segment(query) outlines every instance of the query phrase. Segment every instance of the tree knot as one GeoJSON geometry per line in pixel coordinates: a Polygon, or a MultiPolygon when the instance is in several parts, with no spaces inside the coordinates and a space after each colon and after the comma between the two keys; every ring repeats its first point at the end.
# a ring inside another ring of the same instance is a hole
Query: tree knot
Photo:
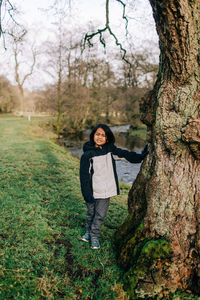
{"type": "Polygon", "coordinates": [[[200,160],[200,119],[190,119],[188,125],[182,129],[182,140],[187,143],[188,143],[190,149],[192,153],[195,158],[196,159],[200,160]]]}

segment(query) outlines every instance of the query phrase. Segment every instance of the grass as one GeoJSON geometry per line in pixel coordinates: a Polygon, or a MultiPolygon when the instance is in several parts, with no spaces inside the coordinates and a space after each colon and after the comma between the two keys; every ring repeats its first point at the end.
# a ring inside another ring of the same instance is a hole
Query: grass
{"type": "Polygon", "coordinates": [[[33,119],[29,123],[26,118],[6,116],[0,116],[0,216],[1,220],[0,233],[0,299],[99,299],[128,299],[122,288],[121,279],[122,272],[116,263],[115,253],[113,249],[112,237],[116,229],[123,221],[127,214],[127,208],[126,201],[129,187],[121,182],[121,196],[112,199],[109,211],[102,228],[101,249],[97,250],[90,249],[89,245],[79,241],[78,238],[84,233],[85,219],[85,205],[81,195],[79,180],[79,160],[73,157],[66,150],[55,143],[55,136],[39,125],[46,123],[39,118],[33,119]]]}
{"type": "Polygon", "coordinates": [[[138,137],[143,140],[146,141],[147,130],[145,125],[143,124],[141,125],[136,129],[129,129],[129,134],[130,136],[134,136],[138,137]]]}

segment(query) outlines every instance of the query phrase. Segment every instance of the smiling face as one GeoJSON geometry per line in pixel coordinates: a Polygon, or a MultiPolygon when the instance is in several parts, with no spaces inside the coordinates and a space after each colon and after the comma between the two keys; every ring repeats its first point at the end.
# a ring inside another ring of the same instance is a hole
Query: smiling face
{"type": "Polygon", "coordinates": [[[104,145],[105,144],[107,140],[105,132],[102,128],[98,128],[95,133],[94,136],[94,142],[96,147],[99,147],[104,145]]]}

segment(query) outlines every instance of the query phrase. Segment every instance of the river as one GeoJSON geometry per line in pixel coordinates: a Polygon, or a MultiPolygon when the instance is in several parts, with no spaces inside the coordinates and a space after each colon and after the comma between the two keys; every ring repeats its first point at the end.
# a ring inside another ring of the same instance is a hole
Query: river
{"type": "MultiPolygon", "coordinates": [[[[127,135],[127,131],[131,125],[122,125],[120,126],[116,126],[110,127],[114,134],[116,139],[115,145],[119,147],[140,153],[145,146],[145,142],[139,138],[127,135]]],[[[119,180],[132,186],[132,184],[136,177],[140,169],[141,164],[132,164],[126,161],[120,160],[116,160],[116,164],[119,180]]],[[[85,142],[89,139],[90,130],[86,130],[81,137],[72,137],[63,139],[63,142],[66,148],[75,156],[80,158],[82,154],[82,147],[85,142]]]]}

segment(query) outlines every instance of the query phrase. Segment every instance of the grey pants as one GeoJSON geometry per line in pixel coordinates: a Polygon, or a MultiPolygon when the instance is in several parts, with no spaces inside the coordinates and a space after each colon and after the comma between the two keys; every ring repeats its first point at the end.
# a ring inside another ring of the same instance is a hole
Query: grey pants
{"type": "Polygon", "coordinates": [[[101,230],[101,226],[107,213],[109,206],[110,198],[106,198],[108,199],[97,199],[95,203],[88,203],[86,202],[87,207],[86,218],[86,232],[89,233],[92,238],[99,238],[101,230]]]}

